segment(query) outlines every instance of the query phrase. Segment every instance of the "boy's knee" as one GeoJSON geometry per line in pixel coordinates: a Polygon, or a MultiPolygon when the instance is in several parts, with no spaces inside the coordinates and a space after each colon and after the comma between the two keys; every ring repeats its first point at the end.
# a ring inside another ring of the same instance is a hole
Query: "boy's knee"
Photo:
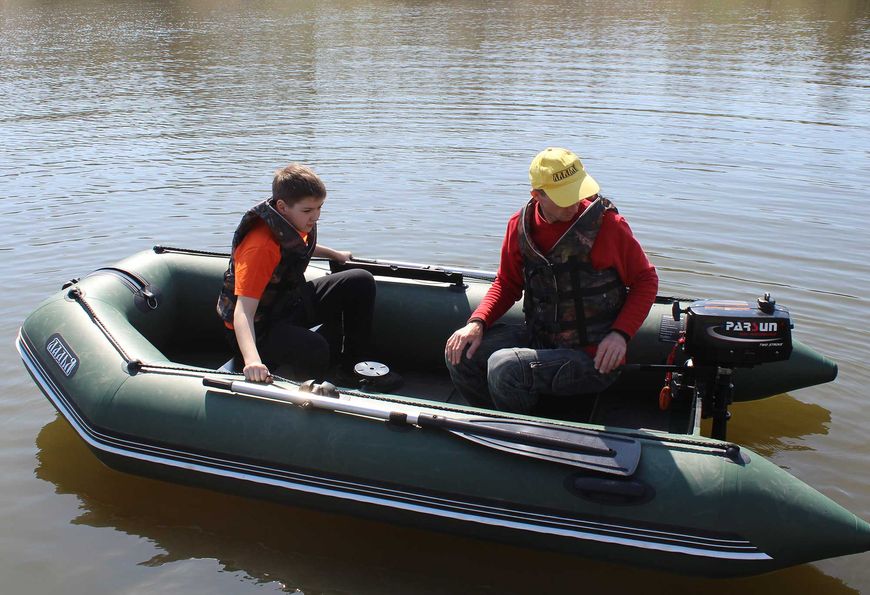
{"type": "Polygon", "coordinates": [[[291,365],[298,375],[308,378],[312,378],[321,379],[330,367],[331,352],[328,340],[323,336],[317,333],[311,333],[304,339],[304,349],[301,349],[295,356],[295,361],[288,361],[287,364],[291,365]]]}
{"type": "Polygon", "coordinates": [[[330,349],[330,345],[328,340],[325,336],[315,332],[312,332],[308,339],[306,347],[309,349],[313,356],[318,358],[329,357],[330,349]]]}
{"type": "Polygon", "coordinates": [[[375,280],[373,276],[369,271],[362,269],[349,269],[346,273],[347,277],[346,282],[354,287],[356,291],[374,291],[375,287],[375,280]]]}

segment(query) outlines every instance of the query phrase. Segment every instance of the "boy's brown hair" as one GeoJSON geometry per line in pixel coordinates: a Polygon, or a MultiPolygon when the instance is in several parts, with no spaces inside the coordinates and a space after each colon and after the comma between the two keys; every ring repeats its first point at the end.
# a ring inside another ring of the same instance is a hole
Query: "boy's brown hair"
{"type": "Polygon", "coordinates": [[[322,199],[326,197],[326,188],[322,181],[313,170],[308,167],[295,163],[276,170],[272,184],[272,198],[273,202],[281,200],[290,207],[304,198],[313,197],[317,199],[322,199]]]}

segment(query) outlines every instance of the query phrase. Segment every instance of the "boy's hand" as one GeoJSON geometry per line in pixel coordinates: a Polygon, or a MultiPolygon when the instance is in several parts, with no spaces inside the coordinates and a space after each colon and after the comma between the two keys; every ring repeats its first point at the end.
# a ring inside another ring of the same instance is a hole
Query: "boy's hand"
{"type": "Polygon", "coordinates": [[[245,365],[243,372],[246,380],[250,382],[259,382],[272,383],[272,376],[268,369],[265,365],[258,361],[259,362],[253,362],[245,365]]]}
{"type": "Polygon", "coordinates": [[[335,250],[335,257],[332,259],[335,260],[341,264],[345,264],[352,259],[352,253],[349,251],[341,251],[335,250]]]}

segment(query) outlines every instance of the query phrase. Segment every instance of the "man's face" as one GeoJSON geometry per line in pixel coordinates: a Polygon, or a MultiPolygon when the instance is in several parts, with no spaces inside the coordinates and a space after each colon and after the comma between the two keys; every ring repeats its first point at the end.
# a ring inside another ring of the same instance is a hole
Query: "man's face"
{"type": "Polygon", "coordinates": [[[325,198],[319,198],[309,197],[301,200],[292,205],[288,205],[282,200],[276,201],[276,208],[281,215],[294,227],[301,232],[308,233],[312,230],[320,215],[325,198]]]}
{"type": "Polygon", "coordinates": [[[543,190],[537,189],[531,191],[531,195],[538,203],[545,220],[551,223],[559,221],[563,222],[570,221],[577,213],[580,208],[580,202],[567,207],[561,207],[555,204],[546,194],[543,190]]]}

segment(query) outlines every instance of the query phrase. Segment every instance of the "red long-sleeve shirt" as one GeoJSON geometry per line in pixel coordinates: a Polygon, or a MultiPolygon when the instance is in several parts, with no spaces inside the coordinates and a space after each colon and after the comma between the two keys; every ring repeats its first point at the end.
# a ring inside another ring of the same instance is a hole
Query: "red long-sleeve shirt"
{"type": "MultiPolygon", "coordinates": [[[[658,288],[658,277],[655,269],[634,236],[627,222],[622,216],[611,211],[606,211],[598,234],[590,253],[591,265],[598,270],[614,267],[628,289],[627,298],[611,329],[625,333],[628,338],[633,337],[647,316],[656,296],[658,288]]],[[[468,320],[479,319],[488,327],[499,319],[522,295],[524,285],[523,264],[519,241],[520,210],[510,217],[502,247],[500,264],[495,281],[476,310],[468,320]]],[[[543,218],[538,207],[534,208],[534,216],[531,228],[531,239],[543,254],[547,254],[591,202],[584,200],[576,216],[571,221],[550,223],[543,218]]]]}

